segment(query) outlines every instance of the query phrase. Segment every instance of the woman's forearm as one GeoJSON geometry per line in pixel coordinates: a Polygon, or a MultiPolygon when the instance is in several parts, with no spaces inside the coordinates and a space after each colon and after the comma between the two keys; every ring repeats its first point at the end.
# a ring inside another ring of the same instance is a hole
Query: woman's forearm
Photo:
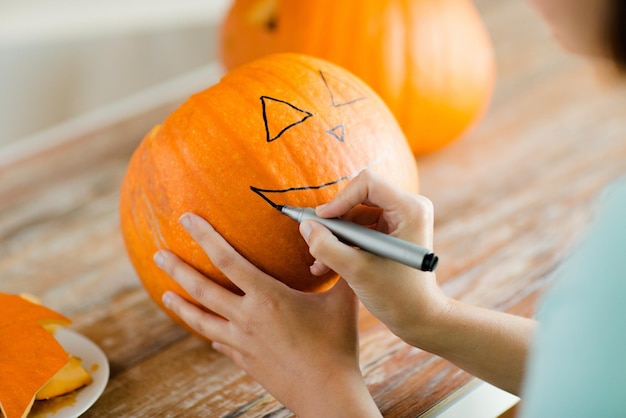
{"type": "Polygon", "coordinates": [[[534,320],[465,304],[461,302],[450,300],[449,309],[426,328],[415,330],[414,336],[404,338],[408,343],[445,358],[471,374],[513,394],[519,394],[521,388],[529,346],[536,324],[534,320]]]}

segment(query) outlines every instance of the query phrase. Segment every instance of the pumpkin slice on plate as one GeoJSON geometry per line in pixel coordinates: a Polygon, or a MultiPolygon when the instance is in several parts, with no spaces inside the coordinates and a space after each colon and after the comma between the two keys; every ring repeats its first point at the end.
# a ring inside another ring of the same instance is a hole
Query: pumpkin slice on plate
{"type": "Polygon", "coordinates": [[[71,356],[70,361],[45,384],[36,394],[36,400],[46,400],[72,392],[82,387],[90,384],[93,380],[92,376],[82,367],[82,360],[77,357],[71,356]]]}
{"type": "Polygon", "coordinates": [[[73,368],[70,356],[48,330],[53,330],[59,326],[68,326],[71,321],[61,314],[20,296],[0,293],[0,410],[5,418],[22,418],[28,415],[37,394],[49,382],[67,367],[73,368]]]}

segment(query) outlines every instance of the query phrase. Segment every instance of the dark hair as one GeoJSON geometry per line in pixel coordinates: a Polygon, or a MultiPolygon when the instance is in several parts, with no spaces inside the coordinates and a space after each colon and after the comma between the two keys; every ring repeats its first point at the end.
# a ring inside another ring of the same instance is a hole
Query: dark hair
{"type": "Polygon", "coordinates": [[[626,72],[626,0],[612,0],[611,21],[609,27],[609,32],[608,37],[610,50],[613,59],[621,71],[626,72]]]}

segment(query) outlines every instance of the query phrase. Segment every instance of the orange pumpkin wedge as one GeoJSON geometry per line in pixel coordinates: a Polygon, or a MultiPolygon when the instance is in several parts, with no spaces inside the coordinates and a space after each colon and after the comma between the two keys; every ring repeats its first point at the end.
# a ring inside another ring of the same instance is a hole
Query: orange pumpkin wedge
{"type": "Polygon", "coordinates": [[[45,384],[36,394],[36,400],[46,400],[72,392],[82,387],[89,385],[93,380],[92,376],[82,367],[82,359],[77,357],[71,356],[70,361],[45,384]]]}
{"type": "Polygon", "coordinates": [[[31,408],[37,393],[46,383],[70,361],[70,356],[57,341],[44,327],[53,324],[65,326],[70,325],[70,320],[58,313],[45,307],[31,302],[18,295],[0,293],[0,410],[5,418],[21,418],[26,417],[31,408]]]}

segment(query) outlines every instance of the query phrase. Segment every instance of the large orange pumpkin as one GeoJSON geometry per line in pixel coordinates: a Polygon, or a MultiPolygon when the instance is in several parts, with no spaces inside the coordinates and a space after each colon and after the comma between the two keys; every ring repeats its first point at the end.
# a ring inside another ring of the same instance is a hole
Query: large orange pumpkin
{"type": "Polygon", "coordinates": [[[227,68],[232,68],[270,52],[290,51],[313,55],[333,62],[349,70],[366,82],[383,98],[400,123],[415,154],[423,154],[437,150],[458,138],[483,115],[491,94],[495,78],[493,48],[483,23],[471,0],[356,0],[348,1],[326,0],[305,1],[293,0],[236,0],[221,27],[221,59],[227,68]]]}
{"type": "Polygon", "coordinates": [[[191,97],[168,117],[163,124],[152,129],[133,154],[122,185],[120,206],[121,226],[129,256],[140,278],[153,299],[161,306],[161,296],[168,288],[185,293],[152,262],[153,254],[160,249],[169,249],[215,281],[237,292],[237,288],[213,266],[206,255],[177,222],[183,212],[192,211],[207,219],[237,250],[261,269],[292,287],[306,291],[318,291],[326,288],[337,279],[332,273],[319,278],[310,274],[309,267],[313,261],[294,221],[281,214],[273,205],[314,206],[327,202],[361,170],[367,167],[383,175],[390,181],[410,191],[417,191],[417,166],[400,128],[380,98],[365,84],[345,70],[321,60],[296,54],[275,54],[248,64],[230,72],[217,84],[191,97]]]}

